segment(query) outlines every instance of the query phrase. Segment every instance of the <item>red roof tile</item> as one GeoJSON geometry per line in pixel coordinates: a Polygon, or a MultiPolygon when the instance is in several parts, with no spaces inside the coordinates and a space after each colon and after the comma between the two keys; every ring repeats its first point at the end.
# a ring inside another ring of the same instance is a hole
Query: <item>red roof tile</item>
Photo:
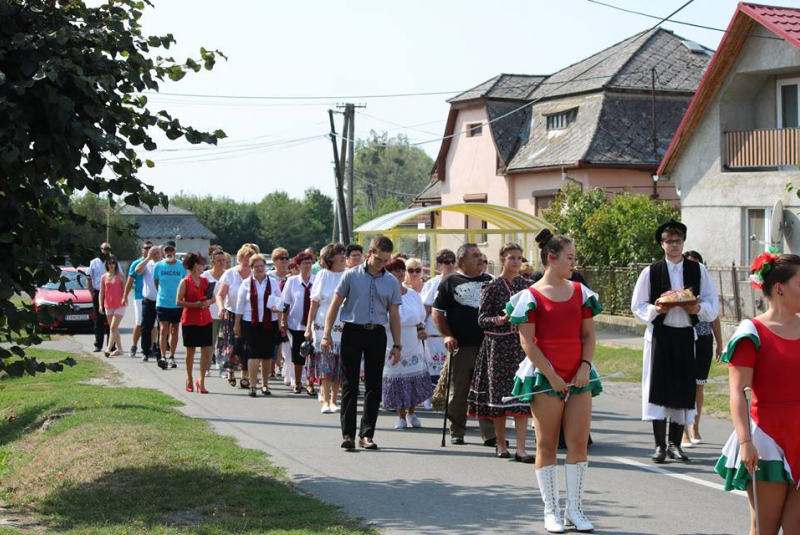
{"type": "Polygon", "coordinates": [[[800,9],[745,3],[740,3],[740,10],[749,15],[764,26],[785,39],[796,47],[800,48],[800,9]]]}

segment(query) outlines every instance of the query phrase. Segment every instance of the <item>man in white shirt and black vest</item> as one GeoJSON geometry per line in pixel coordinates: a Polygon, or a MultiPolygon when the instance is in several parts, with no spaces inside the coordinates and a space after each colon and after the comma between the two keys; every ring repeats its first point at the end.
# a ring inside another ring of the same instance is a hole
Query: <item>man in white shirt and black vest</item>
{"type": "Polygon", "coordinates": [[[682,255],[688,227],[672,218],[657,228],[655,238],[664,251],[665,257],[642,271],[635,286],[631,307],[635,318],[648,325],[645,335],[643,362],[643,419],[652,421],[656,448],[651,460],[661,464],[667,458],[684,462],[689,460],[680,447],[684,426],[693,422],[696,413],[695,398],[696,387],[695,372],[695,325],[700,321],[712,322],[718,315],[718,294],[712,279],[704,265],[685,259],[682,255]],[[684,304],[666,303],[662,296],[678,290],[690,290],[696,299],[688,299],[684,304]]]}

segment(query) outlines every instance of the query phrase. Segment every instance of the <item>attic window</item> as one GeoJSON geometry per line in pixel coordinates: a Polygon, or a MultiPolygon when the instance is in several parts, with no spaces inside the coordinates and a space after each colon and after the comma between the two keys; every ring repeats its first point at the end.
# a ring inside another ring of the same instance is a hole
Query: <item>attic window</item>
{"type": "Polygon", "coordinates": [[[710,55],[706,48],[696,42],[689,40],[683,40],[682,43],[688,50],[694,54],[699,54],[710,55]]]}
{"type": "Polygon", "coordinates": [[[482,135],[482,129],[483,123],[470,123],[472,124],[467,124],[466,129],[467,133],[467,137],[473,137],[482,135]]]}
{"type": "Polygon", "coordinates": [[[572,109],[552,114],[546,114],[547,124],[547,131],[566,129],[569,125],[573,123],[577,115],[578,108],[574,108],[572,109]]]}

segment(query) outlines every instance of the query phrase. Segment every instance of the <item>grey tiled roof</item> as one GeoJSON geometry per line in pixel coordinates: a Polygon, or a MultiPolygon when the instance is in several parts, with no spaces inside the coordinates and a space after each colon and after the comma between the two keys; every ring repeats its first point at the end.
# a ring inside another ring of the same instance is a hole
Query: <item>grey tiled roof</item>
{"type": "Polygon", "coordinates": [[[573,164],[582,158],[591,144],[602,107],[603,99],[602,92],[588,95],[569,97],[552,101],[544,101],[531,107],[532,118],[529,140],[514,156],[508,167],[509,170],[556,166],[573,164]],[[572,124],[563,130],[548,132],[546,126],[547,121],[544,115],[576,107],[578,106],[577,116],[572,124]]]}
{"type": "Polygon", "coordinates": [[[151,210],[144,206],[137,207],[126,205],[119,211],[127,220],[136,222],[138,226],[136,236],[142,239],[164,238],[162,239],[173,238],[177,235],[181,235],[182,239],[212,239],[217,236],[203,225],[192,212],[175,206],[170,206],[169,211],[158,205],[151,210]]]}
{"type": "Polygon", "coordinates": [[[507,165],[516,153],[528,140],[531,111],[530,106],[509,115],[510,112],[518,108],[520,104],[512,105],[499,105],[489,102],[487,108],[489,120],[494,122],[490,125],[498,152],[502,160],[503,165],[507,165]]]}
{"type": "Polygon", "coordinates": [[[596,134],[583,159],[589,163],[651,164],[656,166],[664,155],[689,103],[687,99],[662,97],[656,98],[657,128],[658,139],[656,153],[653,152],[652,105],[651,99],[643,95],[607,95],[604,100],[603,107],[597,126],[596,134]]]}
{"type": "Polygon", "coordinates": [[[657,88],[661,90],[680,91],[694,93],[711,58],[711,54],[693,54],[683,43],[684,39],[667,30],[657,28],[633,36],[552,75],[529,95],[529,99],[543,99],[584,92],[615,88],[649,90],[651,86],[651,68],[656,66],[658,77],[657,88]]]}
{"type": "Polygon", "coordinates": [[[489,99],[508,99],[523,100],[547,77],[536,75],[501,74],[490,79],[467,91],[448,100],[451,103],[482,97],[489,99]]]}
{"type": "Polygon", "coordinates": [[[438,180],[432,180],[414,199],[414,204],[419,204],[427,202],[440,202],[442,193],[442,183],[438,180]]]}
{"type": "Polygon", "coordinates": [[[658,165],[688,106],[689,98],[658,96],[656,100],[658,123],[658,147],[657,156],[652,149],[652,102],[649,96],[640,94],[612,93],[593,93],[587,95],[542,102],[533,106],[533,127],[529,141],[515,156],[509,166],[509,170],[516,170],[574,164],[580,161],[591,164],[658,165]],[[578,105],[576,120],[565,129],[555,133],[546,131],[546,114],[567,109],[578,105]]]}

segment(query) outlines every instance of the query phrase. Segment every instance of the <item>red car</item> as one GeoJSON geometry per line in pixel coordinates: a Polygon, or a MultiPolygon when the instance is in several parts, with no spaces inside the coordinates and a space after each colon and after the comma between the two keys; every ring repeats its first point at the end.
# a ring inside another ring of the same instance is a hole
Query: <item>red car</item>
{"type": "Polygon", "coordinates": [[[52,324],[44,324],[40,316],[40,328],[44,330],[53,329],[64,329],[69,331],[86,330],[92,329],[95,317],[91,295],[88,289],[88,279],[83,268],[78,269],[65,267],[61,269],[61,276],[69,279],[65,284],[65,292],[59,291],[60,282],[51,282],[37,289],[34,299],[34,304],[37,311],[41,311],[49,307],[54,307],[59,305],[70,306],[67,311],[53,311],[54,316],[52,324]],[[66,304],[71,300],[71,305],[66,304]]]}

